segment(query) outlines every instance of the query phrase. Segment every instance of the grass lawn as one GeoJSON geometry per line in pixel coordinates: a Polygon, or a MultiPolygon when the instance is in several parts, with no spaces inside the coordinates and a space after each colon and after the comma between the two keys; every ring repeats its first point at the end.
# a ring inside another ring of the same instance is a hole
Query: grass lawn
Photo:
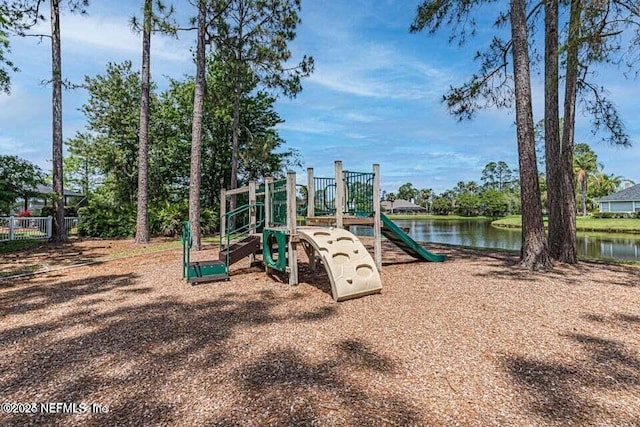
{"type": "MultiPolygon", "coordinates": [[[[578,216],[576,222],[576,231],[591,232],[623,233],[636,234],[640,234],[640,219],[623,219],[601,218],[584,217],[578,216]]],[[[492,225],[508,228],[521,228],[521,216],[510,216],[492,222],[492,225]]],[[[547,220],[545,217],[545,227],[547,224],[547,220]]]]}
{"type": "Polygon", "coordinates": [[[386,214],[390,219],[395,220],[489,220],[494,218],[484,216],[480,216],[468,217],[456,215],[416,215],[386,214]]]}

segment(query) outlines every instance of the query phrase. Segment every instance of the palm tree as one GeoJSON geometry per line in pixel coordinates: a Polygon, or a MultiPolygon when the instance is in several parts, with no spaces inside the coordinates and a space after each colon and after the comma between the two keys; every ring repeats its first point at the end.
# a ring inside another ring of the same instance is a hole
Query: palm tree
{"type": "Polygon", "coordinates": [[[620,176],[616,176],[613,174],[598,173],[593,176],[589,190],[589,196],[593,198],[598,198],[606,196],[615,192],[620,188],[623,178],[620,176]]]}
{"type": "Polygon", "coordinates": [[[597,155],[593,151],[588,144],[582,143],[575,145],[574,152],[573,167],[577,182],[581,192],[581,199],[583,215],[587,216],[586,207],[586,200],[588,185],[588,176],[598,171],[597,155]]]}
{"type": "Polygon", "coordinates": [[[433,189],[429,188],[424,188],[419,191],[419,196],[421,203],[422,206],[426,208],[428,213],[430,211],[429,207],[430,203],[430,201],[434,195],[433,189]]]}

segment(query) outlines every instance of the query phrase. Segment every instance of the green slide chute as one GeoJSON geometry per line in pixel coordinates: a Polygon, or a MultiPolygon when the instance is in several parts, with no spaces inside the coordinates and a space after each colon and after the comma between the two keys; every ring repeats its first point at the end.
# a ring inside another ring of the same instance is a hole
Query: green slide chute
{"type": "Polygon", "coordinates": [[[417,259],[421,259],[433,262],[441,262],[446,260],[447,256],[443,254],[435,254],[427,250],[414,240],[391,220],[385,215],[381,213],[382,225],[382,234],[406,253],[417,259]]]}

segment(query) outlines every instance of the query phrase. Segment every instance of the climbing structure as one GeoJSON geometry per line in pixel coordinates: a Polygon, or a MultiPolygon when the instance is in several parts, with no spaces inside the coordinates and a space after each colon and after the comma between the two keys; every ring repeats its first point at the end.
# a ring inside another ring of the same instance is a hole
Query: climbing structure
{"type": "MultiPolygon", "coordinates": [[[[315,227],[301,227],[297,229],[301,240],[307,244],[307,253],[313,251],[317,253],[329,276],[333,296],[336,302],[380,292],[382,286],[380,276],[373,259],[364,246],[356,236],[343,229],[315,227]]],[[[310,260],[314,259],[315,254],[311,253],[310,260]]]]}
{"type": "Polygon", "coordinates": [[[247,187],[221,191],[221,226],[219,260],[190,262],[190,233],[187,223],[183,231],[183,276],[190,282],[229,278],[229,266],[249,256],[252,261],[261,255],[266,272],[281,272],[287,274],[290,285],[298,284],[298,249],[300,245],[305,249],[311,269],[315,269],[318,262],[323,265],[329,277],[333,299],[340,301],[380,292],[382,286],[379,272],[382,267],[381,238],[383,234],[407,253],[419,259],[438,262],[447,258],[443,255],[433,254],[422,247],[380,212],[380,182],[379,165],[373,165],[373,172],[357,172],[343,170],[341,161],[335,161],[335,177],[315,177],[312,168],[307,169],[307,185],[297,194],[296,172],[288,172],[285,179],[277,180],[267,177],[260,187],[252,180],[247,187]],[[358,238],[348,230],[353,225],[369,226],[373,228],[373,257],[358,238]],[[231,212],[226,210],[228,197],[244,198],[231,212]],[[304,218],[306,225],[301,227],[297,225],[299,215],[304,218]]]}

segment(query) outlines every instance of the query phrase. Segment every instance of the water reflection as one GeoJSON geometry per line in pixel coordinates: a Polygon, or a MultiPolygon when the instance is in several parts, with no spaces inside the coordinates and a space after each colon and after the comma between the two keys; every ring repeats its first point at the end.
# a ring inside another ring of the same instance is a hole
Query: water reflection
{"type": "MultiPolygon", "coordinates": [[[[491,221],[473,220],[397,220],[393,221],[401,227],[409,229],[409,235],[418,241],[501,249],[519,250],[521,241],[520,230],[499,228],[491,226],[491,221]]],[[[594,258],[606,258],[626,260],[640,260],[640,235],[611,234],[601,233],[577,233],[577,248],[579,256],[594,258]]],[[[368,227],[355,226],[351,229],[355,234],[363,236],[372,236],[372,229],[368,227]]]]}

